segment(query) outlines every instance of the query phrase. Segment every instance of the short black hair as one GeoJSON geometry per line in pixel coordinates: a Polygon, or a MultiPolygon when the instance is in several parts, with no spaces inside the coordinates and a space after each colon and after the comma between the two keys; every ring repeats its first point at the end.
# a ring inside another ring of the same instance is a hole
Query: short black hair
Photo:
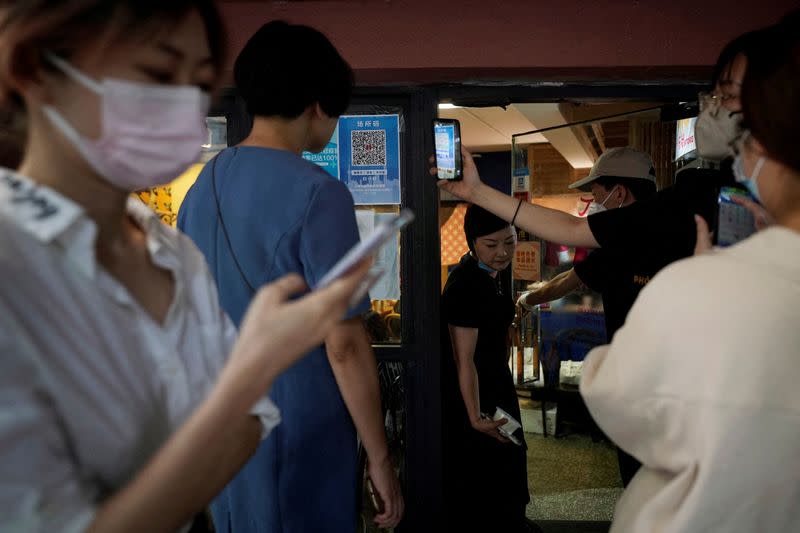
{"type": "Polygon", "coordinates": [[[607,190],[611,190],[614,186],[619,185],[626,187],[633,195],[636,201],[645,200],[655,195],[657,191],[656,184],[652,181],[644,179],[624,177],[608,176],[602,176],[593,181],[602,186],[607,190]]]}
{"type": "Polygon", "coordinates": [[[328,116],[337,117],[344,113],[349,104],[354,83],[352,70],[329,40],[319,31],[307,26],[290,24],[283,21],[271,21],[263,26],[250,38],[236,60],[234,68],[235,83],[251,115],[262,116],[278,116],[290,119],[300,116],[310,105],[317,103],[328,116]]]}
{"type": "Polygon", "coordinates": [[[470,251],[474,252],[474,244],[476,239],[493,233],[502,229],[509,227],[510,223],[475,204],[470,204],[466,210],[464,222],[464,231],[468,246],[470,251]]]}

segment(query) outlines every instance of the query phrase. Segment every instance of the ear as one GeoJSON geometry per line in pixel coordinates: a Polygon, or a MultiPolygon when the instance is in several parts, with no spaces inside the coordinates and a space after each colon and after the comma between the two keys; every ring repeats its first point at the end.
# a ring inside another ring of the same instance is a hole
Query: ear
{"type": "Polygon", "coordinates": [[[632,195],[630,191],[626,186],[620,185],[617,190],[618,192],[616,193],[617,199],[623,206],[626,205],[632,201],[632,195]]]}
{"type": "Polygon", "coordinates": [[[45,68],[40,52],[36,48],[25,46],[17,46],[5,52],[0,61],[0,77],[10,94],[15,94],[24,100],[29,100],[41,102],[49,102],[51,98],[45,80],[52,76],[45,68]]]}
{"type": "Polygon", "coordinates": [[[313,117],[322,120],[329,118],[327,114],[323,111],[319,102],[314,102],[316,103],[312,104],[313,108],[313,117]]]}

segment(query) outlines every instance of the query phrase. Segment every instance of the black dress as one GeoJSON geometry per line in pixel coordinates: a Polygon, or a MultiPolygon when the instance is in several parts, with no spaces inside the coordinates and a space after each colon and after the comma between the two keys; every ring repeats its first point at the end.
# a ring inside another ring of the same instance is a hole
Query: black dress
{"type": "MultiPolygon", "coordinates": [[[[481,412],[492,415],[498,406],[520,421],[520,410],[508,360],[507,334],[514,315],[514,303],[501,281],[480,268],[476,260],[467,254],[450,275],[442,295],[442,362],[443,480],[447,530],[519,531],[523,528],[525,507],[530,500],[527,481],[526,447],[501,442],[472,428],[467,413],[461,393],[448,329],[448,325],[479,329],[474,359],[478,377],[481,412]]],[[[525,443],[520,429],[516,434],[525,443]]]]}

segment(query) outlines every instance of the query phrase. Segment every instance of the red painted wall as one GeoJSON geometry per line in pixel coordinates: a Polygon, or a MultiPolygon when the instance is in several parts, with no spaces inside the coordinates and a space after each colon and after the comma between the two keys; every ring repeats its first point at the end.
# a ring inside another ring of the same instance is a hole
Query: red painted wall
{"type": "Polygon", "coordinates": [[[232,54],[237,53],[250,35],[264,23],[275,18],[312,25],[327,34],[357,72],[457,70],[459,77],[470,77],[470,70],[502,69],[493,74],[529,69],[555,69],[563,73],[584,71],[595,77],[602,76],[602,70],[636,72],[635,67],[652,67],[645,78],[668,71],[662,67],[705,67],[713,64],[722,45],[738,34],[773,22],[789,9],[799,6],[797,0],[726,1],[682,0],[615,0],[599,1],[577,0],[463,0],[459,2],[436,0],[323,0],[319,1],[257,2],[228,2],[220,4],[230,32],[232,54]]]}

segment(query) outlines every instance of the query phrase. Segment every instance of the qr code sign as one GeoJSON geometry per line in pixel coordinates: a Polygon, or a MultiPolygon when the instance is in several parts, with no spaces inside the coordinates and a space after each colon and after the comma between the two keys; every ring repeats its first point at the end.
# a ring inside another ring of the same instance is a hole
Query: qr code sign
{"type": "Polygon", "coordinates": [[[351,132],[352,156],[352,166],[386,166],[386,130],[358,130],[351,132]]]}

